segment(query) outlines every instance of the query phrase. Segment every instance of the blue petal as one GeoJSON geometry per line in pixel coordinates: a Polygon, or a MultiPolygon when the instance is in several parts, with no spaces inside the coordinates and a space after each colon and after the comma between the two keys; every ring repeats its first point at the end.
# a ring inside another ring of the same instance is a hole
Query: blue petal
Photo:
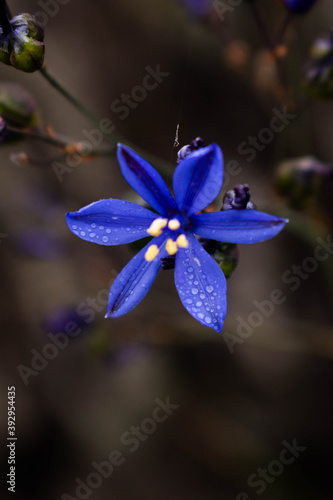
{"type": "Polygon", "coordinates": [[[67,223],[70,229],[74,234],[87,241],[104,245],[117,245],[131,242],[148,236],[147,231],[152,221],[156,218],[156,214],[136,204],[126,201],[110,199],[95,202],[83,208],[77,212],[68,213],[66,216],[67,223]]]}
{"type": "Polygon", "coordinates": [[[227,308],[226,291],[226,280],[223,273],[218,265],[208,253],[203,248],[193,235],[187,235],[189,242],[189,247],[186,249],[180,249],[176,255],[175,274],[175,284],[181,300],[187,311],[197,320],[204,325],[215,329],[216,331],[221,332],[227,308]]]}
{"type": "Polygon", "coordinates": [[[160,175],[150,164],[131,149],[121,144],[118,144],[117,156],[124,177],[131,186],[150,206],[163,216],[169,216],[177,210],[175,202],[166,184],[160,175]]]}
{"type": "Polygon", "coordinates": [[[196,234],[211,239],[219,241],[232,243],[251,244],[266,240],[273,237],[280,232],[288,221],[288,220],[267,214],[256,210],[245,209],[243,210],[231,210],[195,215],[190,218],[192,223],[191,230],[196,234]]]}
{"type": "Polygon", "coordinates": [[[223,158],[221,149],[214,143],[209,146],[198,150],[182,160],[176,169],[173,178],[173,186],[175,198],[179,209],[185,211],[189,215],[196,213],[208,206],[214,200],[221,190],[223,179],[223,158]]]}
{"type": "Polygon", "coordinates": [[[160,236],[155,238],[149,243],[125,266],[112,284],[108,301],[106,317],[118,317],[125,314],[138,305],[141,300],[145,297],[157,275],[161,267],[161,258],[165,257],[166,253],[164,248],[166,239],[170,232],[166,232],[160,236]],[[160,248],[160,253],[152,262],[147,262],[144,257],[147,250],[153,243],[160,248]]]}

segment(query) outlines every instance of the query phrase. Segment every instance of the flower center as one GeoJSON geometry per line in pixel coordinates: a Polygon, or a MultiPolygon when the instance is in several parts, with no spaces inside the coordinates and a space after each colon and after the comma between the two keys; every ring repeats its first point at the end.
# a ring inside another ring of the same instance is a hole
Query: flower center
{"type": "MultiPolygon", "coordinates": [[[[149,235],[156,237],[161,235],[165,229],[174,232],[176,237],[173,236],[167,239],[165,248],[169,256],[176,254],[179,248],[188,248],[188,241],[184,233],[178,233],[181,228],[181,222],[175,218],[171,219],[161,218],[156,218],[151,224],[147,231],[149,235]]],[[[155,244],[151,244],[148,248],[145,254],[145,260],[149,262],[153,261],[158,255],[161,249],[155,244]]]]}

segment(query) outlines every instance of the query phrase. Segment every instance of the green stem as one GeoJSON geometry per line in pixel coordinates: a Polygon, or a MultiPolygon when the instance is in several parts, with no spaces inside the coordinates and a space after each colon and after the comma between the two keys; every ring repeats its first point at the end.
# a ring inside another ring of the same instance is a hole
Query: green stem
{"type": "Polygon", "coordinates": [[[143,151],[137,148],[128,141],[123,139],[120,135],[113,134],[106,132],[100,128],[100,121],[82,104],[69,92],[50,74],[44,65],[39,71],[44,78],[59,92],[85,117],[101,131],[106,140],[114,146],[119,142],[123,143],[124,141],[129,146],[135,148],[138,153],[143,155],[145,159],[152,162],[159,172],[164,174],[168,177],[171,177],[170,165],[154,156],[143,151]]]}
{"type": "Polygon", "coordinates": [[[93,114],[69,92],[50,74],[44,65],[39,71],[46,80],[58,91],[87,119],[101,131],[107,141],[108,140],[114,146],[119,140],[113,135],[100,129],[100,120],[97,119],[94,114],[93,114]]]}
{"type": "Polygon", "coordinates": [[[22,136],[22,137],[36,139],[45,142],[54,146],[63,148],[68,146],[70,143],[62,139],[45,134],[38,130],[22,129],[7,125],[6,130],[14,134],[22,136]]]}
{"type": "MultiPolygon", "coordinates": [[[[72,144],[80,145],[80,141],[66,140],[59,137],[49,135],[38,129],[22,129],[7,125],[6,128],[7,131],[25,138],[29,138],[41,141],[60,148],[66,148],[72,144]]],[[[114,148],[110,149],[93,149],[90,154],[101,156],[109,156],[114,154],[115,150],[114,148]]]]}
{"type": "Polygon", "coordinates": [[[282,43],[284,35],[289,24],[292,18],[291,14],[287,13],[285,18],[284,19],[280,28],[278,31],[275,42],[275,46],[276,46],[282,43]]]}
{"type": "Polygon", "coordinates": [[[262,37],[264,42],[268,49],[274,57],[279,74],[281,84],[286,92],[288,88],[288,79],[282,62],[276,55],[276,44],[272,40],[266,25],[266,23],[260,12],[256,3],[251,1],[250,5],[251,11],[256,22],[260,33],[262,37]]]}

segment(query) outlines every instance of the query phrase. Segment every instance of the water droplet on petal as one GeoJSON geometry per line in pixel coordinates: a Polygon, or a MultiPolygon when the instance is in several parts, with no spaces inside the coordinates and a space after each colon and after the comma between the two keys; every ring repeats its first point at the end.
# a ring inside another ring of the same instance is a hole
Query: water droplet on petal
{"type": "Polygon", "coordinates": [[[213,290],[214,289],[213,286],[209,285],[205,287],[207,288],[206,289],[207,293],[211,293],[213,290]]]}
{"type": "Polygon", "coordinates": [[[107,228],[109,229],[106,229],[106,233],[110,234],[111,233],[111,229],[107,228]]]}
{"type": "Polygon", "coordinates": [[[212,320],[211,319],[209,316],[206,316],[205,319],[206,323],[209,324],[210,324],[212,320]]]}
{"type": "Polygon", "coordinates": [[[99,226],[100,231],[101,230],[104,230],[104,226],[99,226]]]}
{"type": "Polygon", "coordinates": [[[202,300],[205,299],[205,294],[201,293],[200,296],[200,297],[202,300]]]}
{"type": "Polygon", "coordinates": [[[192,288],[191,291],[192,294],[195,295],[198,293],[198,289],[196,288],[192,288]]]}
{"type": "Polygon", "coordinates": [[[86,234],[86,232],[85,231],[81,231],[80,234],[83,238],[86,234]]]}
{"type": "Polygon", "coordinates": [[[77,229],[77,225],[73,225],[72,227],[74,230],[77,229]]]}
{"type": "Polygon", "coordinates": [[[96,228],[96,223],[92,223],[91,226],[92,228],[96,228]]]}
{"type": "Polygon", "coordinates": [[[94,238],[96,235],[96,233],[92,232],[89,234],[90,238],[94,238]]]}
{"type": "Polygon", "coordinates": [[[110,240],[109,239],[107,236],[103,236],[102,240],[104,240],[102,241],[106,243],[110,240]]]}
{"type": "Polygon", "coordinates": [[[199,319],[203,319],[204,318],[204,314],[200,313],[197,314],[199,315],[197,315],[199,319]]]}
{"type": "Polygon", "coordinates": [[[196,306],[198,307],[202,306],[202,302],[201,301],[197,301],[199,302],[196,302],[196,306]]]}
{"type": "Polygon", "coordinates": [[[189,298],[184,301],[184,302],[188,304],[192,304],[193,303],[192,299],[189,299],[189,298]]]}

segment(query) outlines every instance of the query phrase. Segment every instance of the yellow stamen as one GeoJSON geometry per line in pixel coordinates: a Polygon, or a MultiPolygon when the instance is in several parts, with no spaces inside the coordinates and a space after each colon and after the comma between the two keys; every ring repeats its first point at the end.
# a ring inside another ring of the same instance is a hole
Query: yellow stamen
{"type": "Polygon", "coordinates": [[[168,239],[166,245],[166,249],[169,255],[174,255],[177,253],[178,249],[177,244],[174,240],[170,239],[168,239]]]}
{"type": "Polygon", "coordinates": [[[152,222],[150,226],[147,230],[147,233],[151,235],[152,236],[159,236],[161,233],[162,235],[162,229],[165,228],[168,222],[167,219],[157,218],[152,222]]]}
{"type": "Polygon", "coordinates": [[[178,219],[172,219],[170,220],[169,220],[168,224],[168,228],[171,230],[176,230],[180,228],[180,223],[178,219]]]}
{"type": "Polygon", "coordinates": [[[149,262],[153,261],[157,256],[159,253],[159,249],[157,245],[153,244],[147,250],[145,254],[145,260],[149,262]]]}
{"type": "Polygon", "coordinates": [[[185,235],[184,234],[180,234],[182,235],[179,235],[176,241],[178,247],[181,248],[188,248],[189,244],[189,243],[185,235]]]}

